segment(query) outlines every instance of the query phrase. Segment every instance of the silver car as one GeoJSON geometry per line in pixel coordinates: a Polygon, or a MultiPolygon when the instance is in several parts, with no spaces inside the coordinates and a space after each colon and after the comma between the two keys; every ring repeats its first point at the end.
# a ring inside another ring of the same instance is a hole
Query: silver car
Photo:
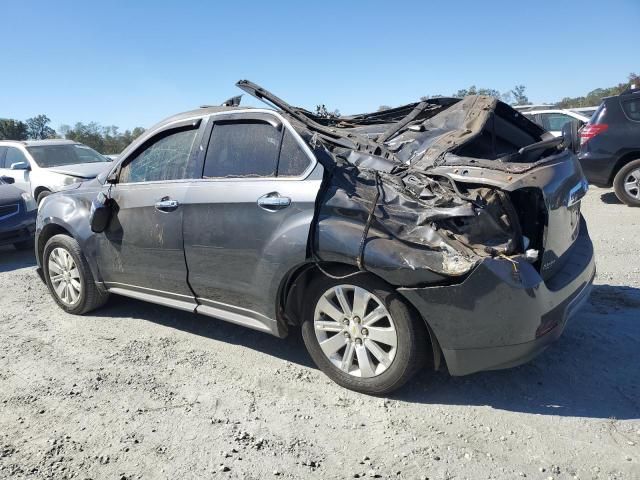
{"type": "Polygon", "coordinates": [[[69,140],[54,139],[50,140],[14,141],[0,141],[0,176],[13,177],[15,187],[31,194],[39,204],[44,197],[71,184],[94,178],[106,168],[110,167],[110,161],[88,146],[69,140]]]}

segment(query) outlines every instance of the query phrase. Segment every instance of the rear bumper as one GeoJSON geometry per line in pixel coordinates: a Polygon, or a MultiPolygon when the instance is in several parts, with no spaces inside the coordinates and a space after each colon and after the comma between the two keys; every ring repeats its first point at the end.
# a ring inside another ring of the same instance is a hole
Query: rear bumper
{"type": "Polygon", "coordinates": [[[588,181],[595,186],[606,188],[611,187],[611,178],[616,162],[610,155],[594,153],[595,152],[581,152],[578,156],[582,169],[588,181]]]}
{"type": "Polygon", "coordinates": [[[542,279],[537,271],[529,263],[517,262],[517,274],[512,263],[504,260],[489,259],[480,264],[460,285],[416,289],[412,288],[398,289],[420,312],[433,331],[443,352],[449,372],[453,375],[464,375],[480,371],[512,367],[527,362],[541,352],[561,335],[569,319],[574,316],[589,295],[596,270],[592,244],[584,224],[562,270],[546,281],[542,279]]]}
{"type": "Polygon", "coordinates": [[[4,220],[0,224],[0,245],[8,245],[32,239],[34,237],[35,227],[35,220],[37,211],[35,210],[25,213],[20,213],[4,220]]]}

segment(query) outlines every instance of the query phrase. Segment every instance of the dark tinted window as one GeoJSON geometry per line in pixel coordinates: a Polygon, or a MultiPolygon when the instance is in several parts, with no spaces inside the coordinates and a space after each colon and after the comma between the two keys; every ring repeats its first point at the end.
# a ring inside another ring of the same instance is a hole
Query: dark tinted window
{"type": "Polygon", "coordinates": [[[6,166],[5,163],[5,155],[7,148],[8,147],[0,146],[0,168],[9,168],[9,166],[6,166]]]}
{"type": "Polygon", "coordinates": [[[12,147],[8,147],[6,153],[5,162],[6,168],[10,168],[13,163],[23,162],[28,163],[26,156],[18,148],[12,147]]]}
{"type": "Polygon", "coordinates": [[[31,146],[27,148],[34,159],[39,166],[44,168],[87,163],[91,163],[108,162],[108,160],[97,152],[86,145],[78,144],[65,144],[61,145],[49,145],[31,146]]]}
{"type": "Polygon", "coordinates": [[[622,107],[627,117],[632,120],[636,121],[640,121],[640,98],[626,101],[622,101],[622,107]]]}
{"type": "Polygon", "coordinates": [[[301,175],[306,169],[309,166],[310,160],[308,156],[296,140],[292,133],[286,129],[283,140],[278,167],[278,177],[296,177],[301,175]]]}
{"type": "Polygon", "coordinates": [[[265,123],[244,123],[216,123],[213,129],[206,156],[203,178],[248,177],[275,177],[281,132],[269,124],[265,123]]]}
{"type": "Polygon", "coordinates": [[[120,174],[119,181],[123,183],[133,183],[149,181],[161,181],[192,178],[199,176],[195,170],[195,166],[190,162],[192,149],[196,135],[197,129],[180,131],[163,136],[142,151],[123,167],[120,174]]]}
{"type": "Polygon", "coordinates": [[[589,124],[596,124],[603,123],[606,115],[606,106],[604,102],[603,102],[592,116],[589,122],[589,124]]]}

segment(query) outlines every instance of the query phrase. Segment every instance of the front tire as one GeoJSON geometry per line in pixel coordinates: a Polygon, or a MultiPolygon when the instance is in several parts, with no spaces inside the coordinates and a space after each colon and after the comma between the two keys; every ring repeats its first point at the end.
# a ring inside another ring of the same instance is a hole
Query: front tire
{"type": "Polygon", "coordinates": [[[102,306],[107,300],[109,295],[100,291],[96,285],[87,262],[76,240],[68,235],[60,234],[50,238],[45,246],[42,259],[43,272],[51,295],[59,306],[68,313],[77,314],[83,314],[102,306]]]}
{"type": "Polygon", "coordinates": [[[343,387],[366,394],[383,395],[398,389],[424,365],[429,347],[426,328],[423,322],[393,288],[370,274],[360,274],[341,281],[325,277],[318,278],[310,287],[309,302],[302,326],[303,340],[315,364],[330,378],[343,387]]]}
{"type": "Polygon", "coordinates": [[[640,159],[636,159],[624,165],[616,175],[613,183],[615,194],[619,200],[629,206],[636,207],[640,207],[640,159]]]}
{"type": "Polygon", "coordinates": [[[48,190],[44,190],[40,192],[39,192],[37,196],[36,201],[37,205],[39,206],[43,199],[50,195],[51,195],[52,192],[48,190]]]}

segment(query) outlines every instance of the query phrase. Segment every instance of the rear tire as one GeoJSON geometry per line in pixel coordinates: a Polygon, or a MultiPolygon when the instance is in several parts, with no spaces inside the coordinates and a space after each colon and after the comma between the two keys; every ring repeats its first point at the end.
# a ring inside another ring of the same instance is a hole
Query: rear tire
{"type": "Polygon", "coordinates": [[[93,310],[105,304],[109,297],[109,293],[104,293],[97,288],[88,264],[76,240],[66,234],[59,234],[50,238],[45,245],[42,260],[43,273],[50,292],[57,304],[68,313],[77,314],[83,314],[93,310]]]}
{"type": "Polygon", "coordinates": [[[619,200],[629,206],[636,207],[640,207],[640,159],[636,159],[623,166],[614,178],[613,184],[615,193],[619,200]]]}
{"type": "Polygon", "coordinates": [[[398,389],[418,371],[425,363],[430,347],[425,324],[405,301],[391,286],[369,274],[360,274],[340,281],[322,276],[312,283],[306,296],[310,300],[303,315],[302,336],[310,355],[317,366],[331,379],[345,388],[367,394],[383,395],[398,389]],[[356,296],[365,300],[356,301],[356,296]]]}

